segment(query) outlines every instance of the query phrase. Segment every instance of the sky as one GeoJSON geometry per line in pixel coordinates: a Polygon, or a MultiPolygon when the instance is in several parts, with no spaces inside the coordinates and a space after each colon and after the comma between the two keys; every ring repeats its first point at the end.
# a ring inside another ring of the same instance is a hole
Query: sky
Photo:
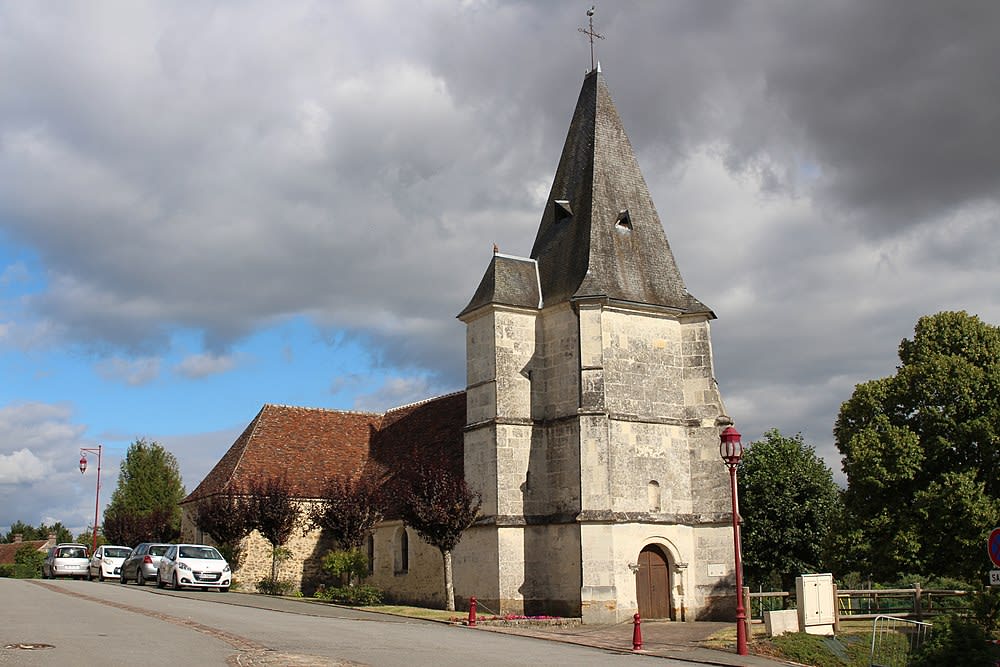
{"type": "MultiPolygon", "coordinates": [[[[96,460],[80,475],[80,448],[103,447],[100,506],[109,500],[125,450],[137,437],[157,441],[177,457],[186,489],[192,491],[265,403],[376,411],[464,388],[465,328],[455,317],[472,296],[497,244],[502,253],[528,256],[590,56],[585,2],[404,1],[0,2],[0,526],[61,522],[79,532],[94,522],[96,460]]],[[[922,315],[961,309],[1000,325],[1000,276],[1000,2],[900,0],[621,1],[595,7],[596,53],[689,291],[719,316],[712,324],[715,371],[727,409],[748,444],[772,428],[803,435],[844,483],[832,430],[839,407],[858,383],[894,373],[898,346],[922,315]]]]}

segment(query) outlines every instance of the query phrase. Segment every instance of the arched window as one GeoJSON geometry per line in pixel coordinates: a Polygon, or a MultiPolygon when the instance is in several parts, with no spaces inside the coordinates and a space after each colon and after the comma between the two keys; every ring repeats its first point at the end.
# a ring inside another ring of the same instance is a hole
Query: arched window
{"type": "Polygon", "coordinates": [[[407,532],[405,526],[402,526],[397,529],[395,537],[396,551],[394,561],[394,570],[396,574],[404,574],[408,572],[409,558],[409,541],[407,532]]]}
{"type": "Polygon", "coordinates": [[[661,512],[661,501],[660,484],[655,480],[651,480],[647,486],[647,495],[649,510],[651,512],[661,512]]]}

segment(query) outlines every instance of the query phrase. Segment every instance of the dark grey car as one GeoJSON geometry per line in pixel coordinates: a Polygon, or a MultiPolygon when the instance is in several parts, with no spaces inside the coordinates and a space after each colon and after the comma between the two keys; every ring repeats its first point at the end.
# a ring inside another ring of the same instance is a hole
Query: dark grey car
{"type": "Polygon", "coordinates": [[[148,581],[154,581],[161,556],[173,545],[163,543],[141,543],[133,549],[131,553],[121,566],[120,583],[126,584],[132,579],[139,585],[143,585],[148,581]]]}

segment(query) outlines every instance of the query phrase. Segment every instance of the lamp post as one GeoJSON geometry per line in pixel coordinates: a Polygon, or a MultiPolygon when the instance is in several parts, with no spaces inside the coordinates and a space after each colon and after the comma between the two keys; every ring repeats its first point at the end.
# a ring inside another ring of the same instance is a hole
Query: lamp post
{"type": "Polygon", "coordinates": [[[79,463],[79,467],[81,474],[85,473],[87,466],[87,453],[97,453],[97,463],[98,461],[95,506],[95,515],[93,529],[92,555],[96,550],[100,490],[100,481],[102,450],[102,444],[95,448],[80,448],[81,456],[79,463]]]}
{"type": "Polygon", "coordinates": [[[727,426],[720,435],[720,454],[730,473],[732,505],[732,515],[734,540],[736,591],[737,653],[741,655],[747,655],[746,616],[743,601],[743,584],[737,484],[737,469],[743,454],[743,448],[740,434],[733,426],[727,426]]]}

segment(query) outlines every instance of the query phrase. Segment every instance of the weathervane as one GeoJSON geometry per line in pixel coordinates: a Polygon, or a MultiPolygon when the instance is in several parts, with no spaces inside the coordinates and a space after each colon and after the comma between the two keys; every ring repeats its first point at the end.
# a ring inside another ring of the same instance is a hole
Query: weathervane
{"type": "Polygon", "coordinates": [[[591,56],[591,70],[595,69],[594,54],[594,38],[604,39],[604,36],[594,32],[593,25],[593,16],[595,12],[595,6],[592,6],[590,10],[586,11],[589,18],[589,29],[578,28],[578,31],[589,36],[591,56]]]}

